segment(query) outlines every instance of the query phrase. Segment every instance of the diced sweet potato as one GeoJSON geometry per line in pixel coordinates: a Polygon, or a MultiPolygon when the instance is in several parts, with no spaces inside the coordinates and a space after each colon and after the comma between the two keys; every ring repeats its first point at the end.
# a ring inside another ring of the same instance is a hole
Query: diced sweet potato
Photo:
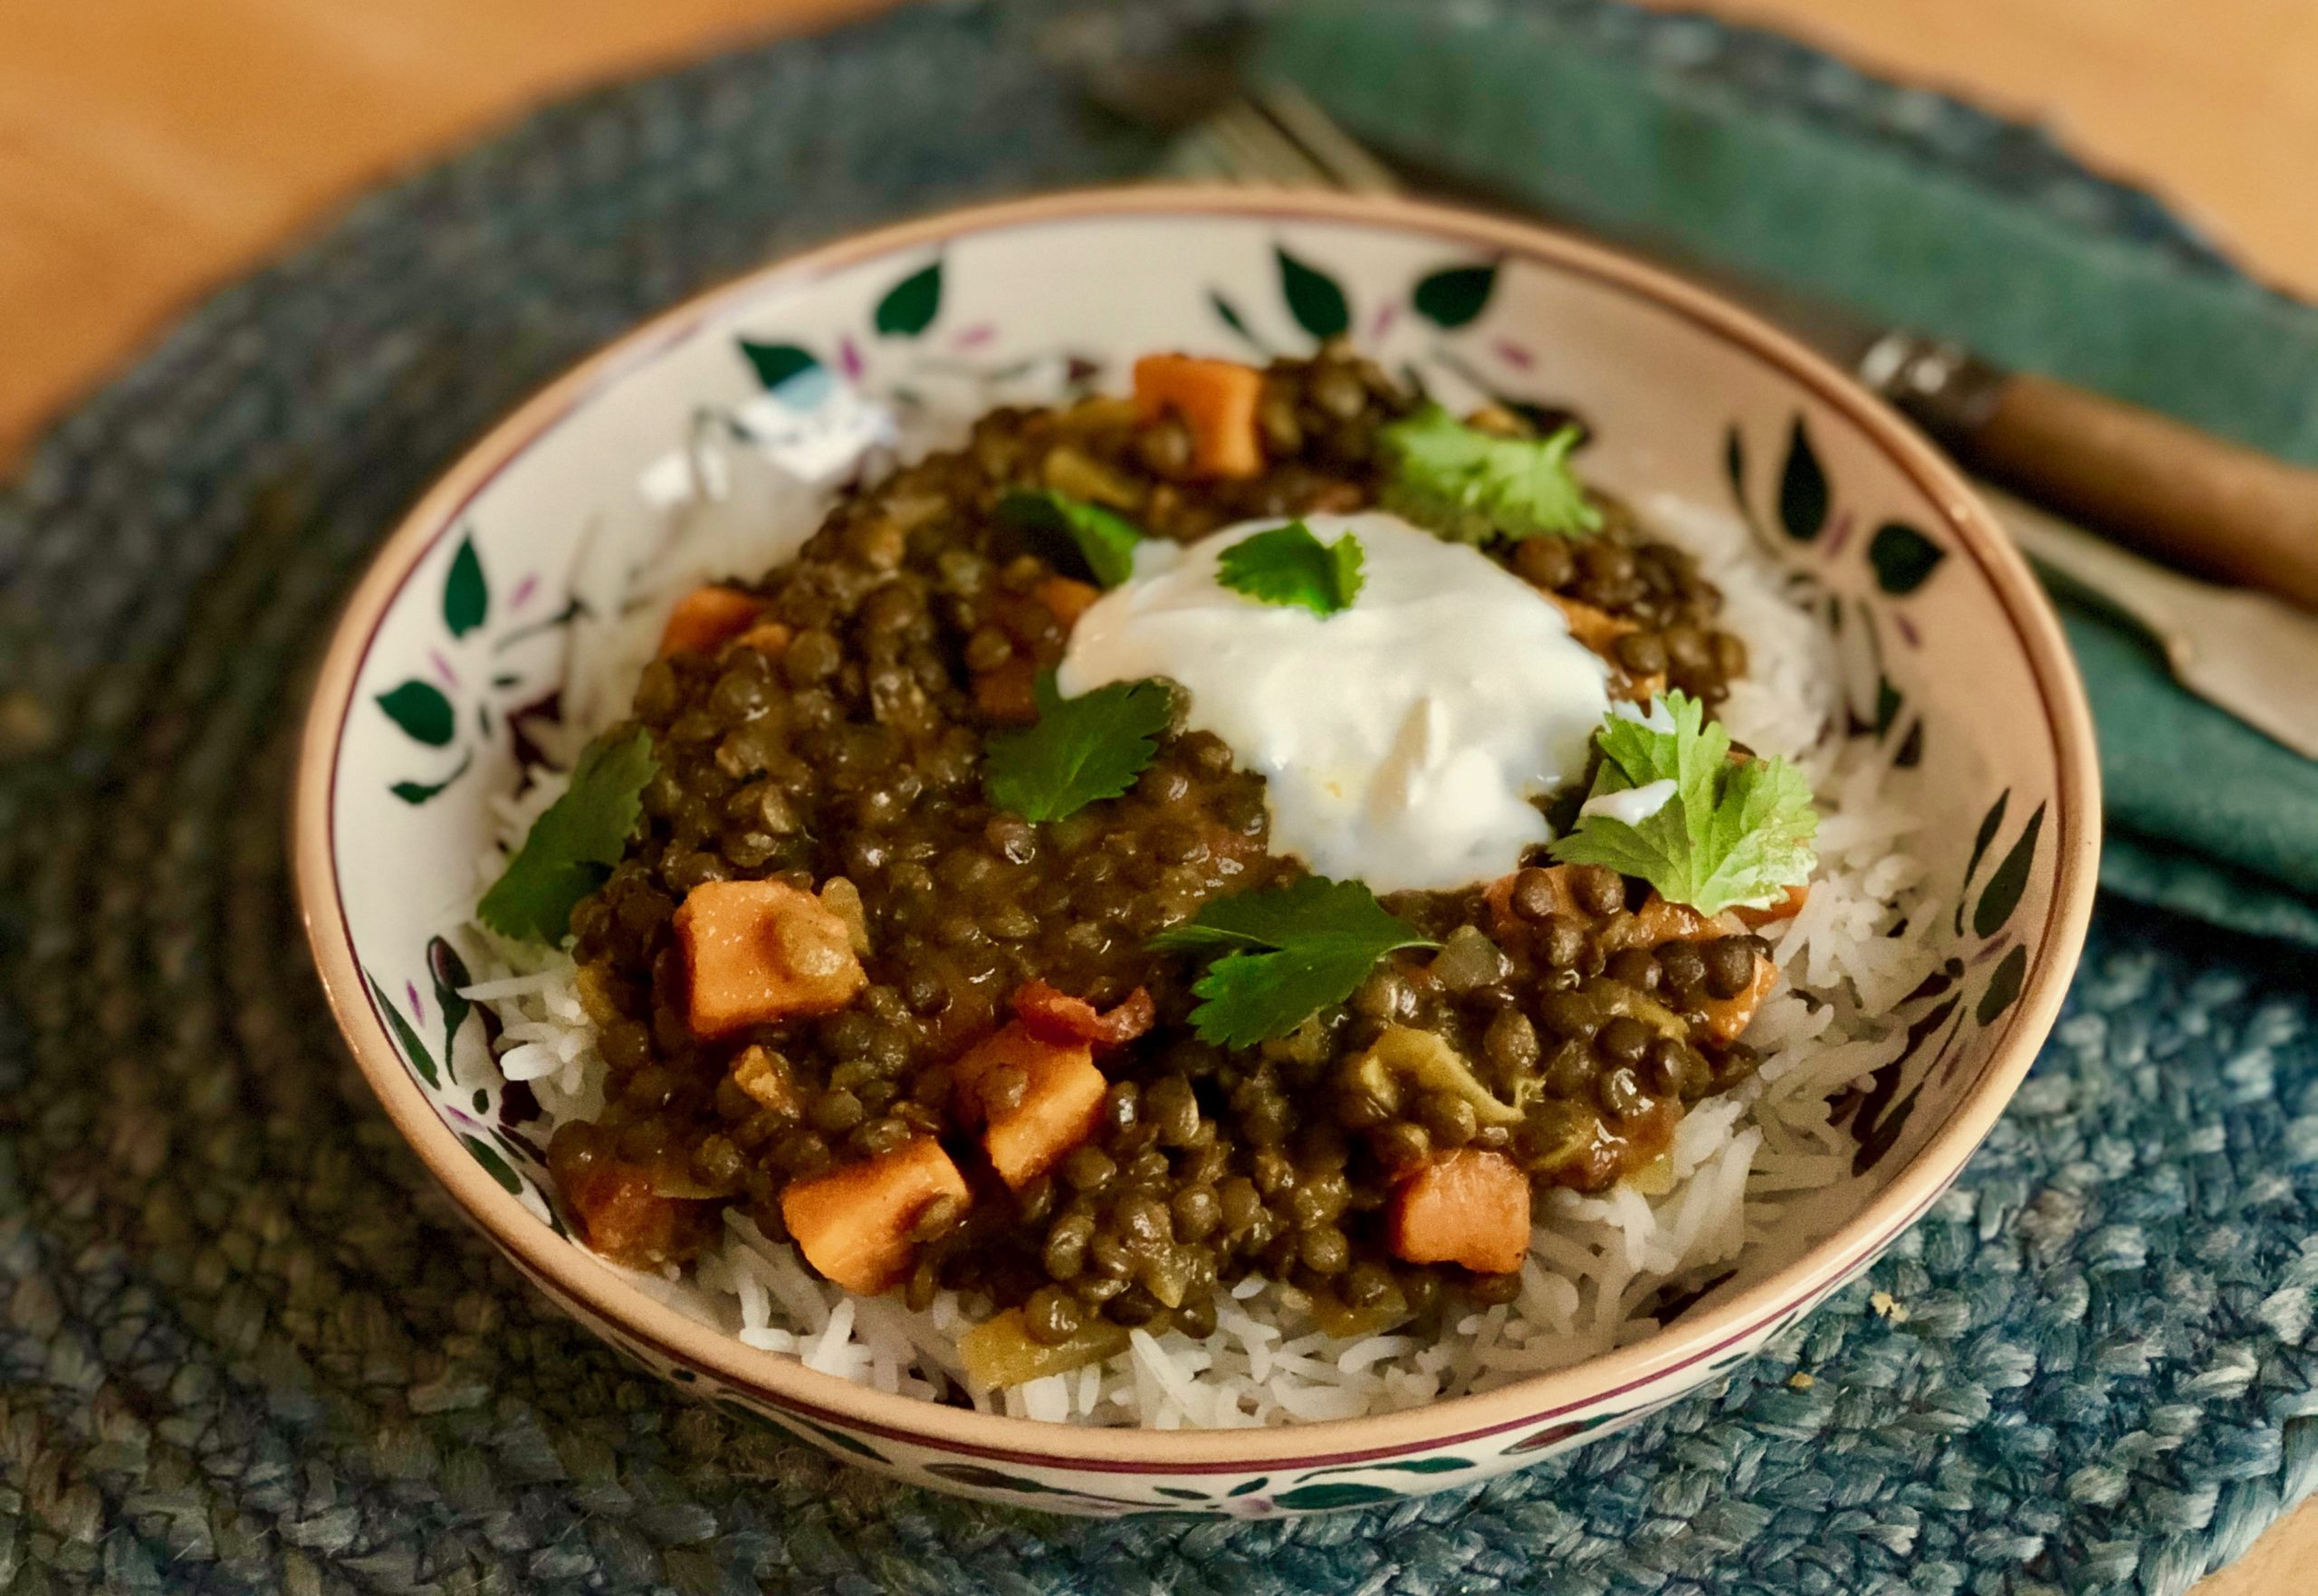
{"type": "MultiPolygon", "coordinates": [[[[1516,872],[1494,880],[1484,891],[1484,901],[1491,912],[1491,922],[1497,934],[1504,935],[1527,924],[1514,911],[1511,899],[1522,872],[1516,872]]],[[[1584,912],[1576,896],[1572,878],[1572,865],[1554,865],[1538,868],[1537,873],[1547,881],[1552,894],[1551,912],[1582,917],[1584,912]]]]}
{"type": "Polygon", "coordinates": [[[1119,1045],[1147,1033],[1155,1020],[1155,1006],[1147,990],[1139,987],[1111,1009],[1098,1012],[1090,1002],[1068,995],[1043,981],[1034,980],[1024,984],[1012,995],[1011,1003],[1019,1020],[1040,1039],[1066,1046],[1084,1043],[1098,1049],[1119,1045]]]}
{"type": "Polygon", "coordinates": [[[708,1040],[789,1017],[832,1012],[851,1001],[867,982],[846,922],[809,893],[773,880],[703,883],[685,896],[672,922],[684,952],[689,979],[688,1018],[694,1035],[708,1040]]]}
{"type": "Polygon", "coordinates": [[[660,1194],[648,1170],[605,1160],[560,1180],[562,1193],[578,1219],[583,1240],[592,1250],[618,1264],[636,1268],[651,1268],[690,1257],[703,1240],[709,1204],[660,1194]]]}
{"type": "Polygon", "coordinates": [[[1563,615],[1575,639],[1592,651],[1607,657],[1617,640],[1638,630],[1637,623],[1620,617],[1582,601],[1542,589],[1542,596],[1563,615]]]}
{"type": "Polygon", "coordinates": [[[1757,929],[1792,918],[1800,913],[1807,901],[1811,888],[1806,882],[1789,887],[1782,899],[1764,907],[1738,906],[1729,912],[1741,923],[1750,929],[1757,929]]]}
{"type": "Polygon", "coordinates": [[[1612,696],[1637,703],[1645,703],[1665,693],[1668,681],[1663,671],[1637,675],[1627,670],[1614,650],[1618,639],[1638,630],[1637,624],[1574,598],[1547,591],[1541,594],[1563,614],[1576,640],[1613,664],[1612,696]]]}
{"type": "Polygon", "coordinates": [[[1780,972],[1774,961],[1758,955],[1755,960],[1753,975],[1748,986],[1728,999],[1710,999],[1701,1006],[1709,1034],[1722,1044],[1734,1041],[1745,1031],[1753,1016],[1777,986],[1780,972]]]}
{"type": "Polygon", "coordinates": [[[761,1045],[752,1044],[742,1050],[734,1059],[729,1072],[738,1087],[761,1106],[791,1117],[802,1111],[786,1063],[761,1045]]]}
{"type": "Polygon", "coordinates": [[[953,1067],[959,1111],[969,1122],[983,1124],[983,1144],[994,1169],[1010,1188],[1019,1189],[1042,1174],[1095,1133],[1107,1082],[1094,1064],[1087,1044],[1064,1045],[1041,1038],[1018,1020],[1004,1027],[963,1055],[953,1067]]]}
{"type": "Polygon", "coordinates": [[[1628,947],[1654,948],[1671,941],[1709,941],[1730,933],[1731,925],[1705,916],[1694,909],[1654,894],[1604,939],[1605,951],[1614,951],[1628,947]]]}
{"type": "Polygon", "coordinates": [[[742,632],[733,640],[738,645],[775,656],[783,653],[793,637],[792,628],[780,622],[760,622],[742,632]]]}
{"type": "Polygon", "coordinates": [[[1413,1264],[1455,1263],[1480,1273],[1506,1275],[1521,1267],[1530,1244],[1531,1191],[1527,1173],[1502,1153],[1467,1148],[1427,1165],[1394,1190],[1387,1212],[1387,1246],[1394,1255],[1413,1264]]]}
{"type": "Polygon", "coordinates": [[[1017,655],[990,671],[978,674],[973,677],[972,691],[976,709],[988,720],[1003,724],[1024,724],[1039,718],[1035,694],[1037,669],[1032,660],[1017,655]]]}
{"type": "Polygon", "coordinates": [[[1066,577],[1053,576],[1041,580],[1034,590],[1034,595],[1067,630],[1101,597],[1101,589],[1089,583],[1066,577]]]}
{"type": "Polygon", "coordinates": [[[916,1255],[913,1231],[927,1207],[944,1196],[965,1204],[970,1195],[963,1176],[935,1139],[921,1136],[872,1160],[790,1182],[781,1192],[781,1214],[790,1232],[809,1262],[829,1279],[849,1291],[874,1295],[897,1284],[909,1274],[916,1255]]]}
{"type": "Polygon", "coordinates": [[[767,608],[765,599],[733,588],[712,585],[695,588],[676,601],[665,627],[657,651],[662,656],[681,652],[709,652],[757,626],[767,608]]]}
{"type": "Polygon", "coordinates": [[[1260,473],[1264,462],[1256,415],[1262,390],[1262,375],[1250,367],[1229,361],[1173,354],[1153,354],[1138,359],[1134,371],[1134,390],[1139,419],[1147,424],[1170,411],[1180,416],[1192,435],[1193,469],[1203,477],[1244,478],[1260,473]]]}

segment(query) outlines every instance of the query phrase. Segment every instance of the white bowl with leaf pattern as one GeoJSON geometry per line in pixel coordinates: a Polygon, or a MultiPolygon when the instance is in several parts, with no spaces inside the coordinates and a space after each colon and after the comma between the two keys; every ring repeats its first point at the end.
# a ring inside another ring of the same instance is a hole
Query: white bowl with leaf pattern
{"type": "Polygon", "coordinates": [[[1648,267],[1537,227],[1414,204],[1307,194],[1138,188],[1001,204],[876,232],[767,268],[647,323],[547,389],[478,443],[387,540],[340,621],[309,713],[295,800],[297,869],[311,945],[345,1037],[389,1115],[442,1183],[517,1268],[596,1333],[686,1391],[849,1460],[934,1488],[1066,1511],[1256,1515],[1345,1506],[1485,1479],[1628,1423],[1732,1367],[1855,1275],[1948,1187],[2004,1107],[2050,1027],[2079,951],[2093,898],[2099,815],[2089,716],[2055,619],[2023,563],[1954,471],[1903,422],[1839,372],[1732,306],[1648,267]],[[741,416],[771,387],[792,415],[850,387],[905,406],[936,385],[1004,385],[1041,363],[1100,384],[1159,347],[1243,356],[1298,350],[1337,331],[1441,389],[1518,402],[1577,399],[1597,428],[1586,471],[1612,490],[1667,492],[1737,510],[1830,618],[1865,640],[1849,691],[1864,731],[1943,790],[1961,877],[1949,959],[1901,1008],[1912,1044],[1857,1105],[1858,1154],[1841,1225],[1790,1262],[1740,1276],[1644,1339],[1577,1366],[1408,1412],[1256,1430],[1168,1431],[1052,1426],[876,1392],[742,1344],[644,1292],[571,1240],[547,1190],[538,1104],[478,1063],[484,1018],[455,993],[465,975],[439,932],[492,836],[487,799],[517,783],[517,717],[560,690],[575,563],[586,539],[645,546],[657,513],[637,485],[702,418],[741,416]]]}

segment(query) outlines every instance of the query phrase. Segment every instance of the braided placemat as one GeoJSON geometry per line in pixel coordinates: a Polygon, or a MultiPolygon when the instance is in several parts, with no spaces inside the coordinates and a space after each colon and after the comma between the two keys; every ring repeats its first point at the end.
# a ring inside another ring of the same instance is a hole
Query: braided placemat
{"type": "MultiPolygon", "coordinates": [[[[2109,904],[2056,1040],[1964,1184],[1875,1269],[1751,1366],[1626,1433],[1496,1485],[1348,1515],[1255,1524],[1058,1522],[905,1491],[678,1400],[546,1307],[448,1209],[371,1103],[329,1027],[295,926],[282,846],[287,760],[301,679],[340,591],[398,511],[487,422],[573,358],[683,292],[808,238],[977,194],[1130,175],[1155,154],[1142,139],[1089,125],[1037,53],[1064,0],[918,8],[829,37],[773,45],[568,104],[362,205],[285,263],[219,296],[46,440],[0,509],[0,1591],[140,1590],[1069,1592],[2179,1591],[2318,1484],[2310,1319],[2318,1272],[2318,1066],[2303,964],[2258,945],[2109,904]]],[[[2021,132],[1949,107],[1936,146],[1950,171],[2112,196],[2117,236],[2198,253],[2145,200],[2093,183],[2021,132]]],[[[1678,45],[1687,71],[1716,71],[1715,38],[1746,74],[1840,72],[1817,57],[1585,0],[1635,52],[1678,45]]],[[[1168,2],[1104,14],[1114,40],[1144,43],[1224,7],[1168,2]]],[[[1890,127],[1878,87],[1856,77],[1833,114],[1890,127]]]]}

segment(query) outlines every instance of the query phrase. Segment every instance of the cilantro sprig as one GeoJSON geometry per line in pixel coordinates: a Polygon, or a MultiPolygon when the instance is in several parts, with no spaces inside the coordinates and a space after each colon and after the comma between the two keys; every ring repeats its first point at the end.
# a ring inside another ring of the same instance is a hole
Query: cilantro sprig
{"type": "Polygon", "coordinates": [[[1439,405],[1427,405],[1413,415],[1382,429],[1378,438],[1394,470],[1381,496],[1387,506],[1452,540],[1480,544],[1499,536],[1516,540],[1547,533],[1575,537],[1599,531],[1603,519],[1566,462],[1582,434],[1576,425],[1565,426],[1544,440],[1500,437],[1464,425],[1439,405]]]}
{"type": "Polygon", "coordinates": [[[1288,1033],[1321,1008],[1350,997],[1382,957],[1398,949],[1435,946],[1414,928],[1385,911],[1365,885],[1310,875],[1285,887],[1212,899],[1191,918],[1160,932],[1147,944],[1154,951],[1219,954],[1192,989],[1202,1001],[1190,1017],[1202,1041],[1240,1048],[1288,1033]]]}
{"type": "Polygon", "coordinates": [[[1248,537],[1226,549],[1218,559],[1217,578],[1221,586],[1264,603],[1282,607],[1301,607],[1324,618],[1351,607],[1365,583],[1365,551],[1355,534],[1346,530],[1331,543],[1324,543],[1301,519],[1248,537]]]}
{"type": "Polygon", "coordinates": [[[1078,553],[1098,585],[1107,589],[1120,585],[1133,574],[1134,550],[1146,535],[1132,522],[1110,510],[1049,490],[1017,490],[1003,496],[997,508],[1001,518],[1020,527],[1065,542],[1078,553]]]}
{"type": "Polygon", "coordinates": [[[498,881],[481,897],[477,915],[491,929],[512,939],[557,945],[569,934],[571,911],[604,881],[619,860],[642,815],[641,793],[657,769],[649,735],[639,727],[623,734],[596,741],[581,753],[566,791],[541,814],[498,881]]]}
{"type": "Polygon", "coordinates": [[[1706,720],[1702,704],[1678,690],[1661,698],[1647,721],[1614,716],[1595,735],[1603,757],[1588,800],[1661,782],[1671,782],[1673,791],[1653,813],[1633,824],[1600,813],[1582,816],[1574,829],[1550,846],[1553,857],[1565,863],[1601,865],[1645,880],[1664,897],[1711,916],[1736,906],[1767,907],[1790,887],[1806,882],[1816,860],[1810,844],[1819,822],[1806,778],[1782,759],[1732,760],[1729,737],[1719,722],[1706,720]]]}
{"type": "Polygon", "coordinates": [[[1040,674],[1034,690],[1040,718],[1029,727],[991,737],[985,750],[984,788],[991,803],[1036,822],[1058,820],[1096,801],[1123,795],[1154,758],[1157,736],[1167,729],[1173,713],[1173,695],[1163,683],[1150,679],[1112,683],[1070,699],[1060,697],[1052,672],[1040,674]]]}

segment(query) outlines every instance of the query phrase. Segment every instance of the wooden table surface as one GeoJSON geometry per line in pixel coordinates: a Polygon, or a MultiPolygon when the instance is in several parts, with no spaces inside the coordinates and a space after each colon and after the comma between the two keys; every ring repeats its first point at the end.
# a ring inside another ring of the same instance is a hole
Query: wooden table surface
{"type": "MultiPolygon", "coordinates": [[[[639,72],[744,38],[867,9],[871,0],[36,0],[9,8],[0,55],[0,471],[55,411],[120,363],[178,310],[313,226],[347,196],[479,134],[533,101],[594,81],[639,72]]],[[[1911,77],[2053,125],[2083,158],[2156,187],[2270,282],[2318,298],[2318,192],[2306,165],[2318,137],[2318,6],[2300,0],[1730,0],[1706,8],[1786,28],[1883,73],[1911,77]]],[[[2198,1596],[2294,1596],[2318,1586],[2318,1504],[2275,1527],[2243,1561],[2198,1588],[2198,1596]]]]}

